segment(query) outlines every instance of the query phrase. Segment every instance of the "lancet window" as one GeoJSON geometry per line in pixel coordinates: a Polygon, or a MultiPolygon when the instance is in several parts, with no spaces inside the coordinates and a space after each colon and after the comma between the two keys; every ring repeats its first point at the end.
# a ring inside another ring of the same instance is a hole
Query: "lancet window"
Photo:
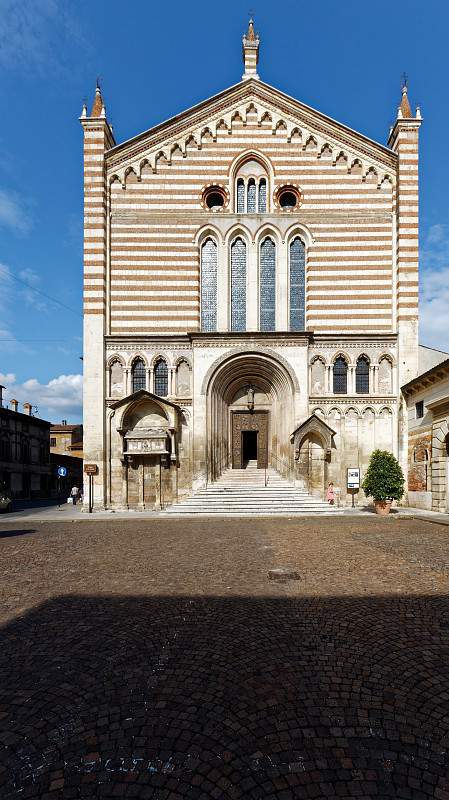
{"type": "Polygon", "coordinates": [[[345,360],[341,355],[335,361],[333,367],[333,392],[336,394],[347,394],[347,377],[348,369],[347,364],[345,360]]]}
{"type": "Polygon", "coordinates": [[[369,374],[370,368],[368,359],[364,356],[360,356],[357,361],[355,373],[356,377],[356,393],[362,393],[366,394],[369,393],[369,374]]]}
{"type": "Polygon", "coordinates": [[[269,236],[263,240],[260,246],[260,267],[259,271],[260,281],[260,331],[275,331],[276,301],[276,247],[274,242],[269,236]]]}
{"type": "Polygon", "coordinates": [[[132,391],[135,392],[146,388],[146,373],[144,361],[140,358],[136,358],[133,363],[132,368],[132,391]]]}
{"type": "Polygon", "coordinates": [[[246,331],[246,262],[247,260],[246,245],[244,241],[241,237],[237,237],[231,245],[230,251],[231,273],[231,331],[246,331]]]}
{"type": "Polygon", "coordinates": [[[215,331],[217,328],[217,244],[212,238],[208,238],[202,246],[201,251],[201,327],[202,331],[215,331]]]}
{"type": "Polygon", "coordinates": [[[167,364],[165,360],[161,358],[156,363],[154,367],[154,390],[155,394],[162,397],[166,397],[168,394],[168,369],[167,364]]]}
{"type": "Polygon", "coordinates": [[[299,236],[296,236],[290,244],[289,251],[289,295],[290,331],[301,331],[305,329],[305,245],[299,236]]]}

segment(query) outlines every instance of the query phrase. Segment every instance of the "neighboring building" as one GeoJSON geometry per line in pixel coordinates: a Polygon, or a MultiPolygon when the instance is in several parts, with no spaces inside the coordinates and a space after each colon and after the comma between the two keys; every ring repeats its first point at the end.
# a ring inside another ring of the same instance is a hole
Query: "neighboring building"
{"type": "Polygon", "coordinates": [[[408,502],[409,506],[443,512],[449,512],[449,359],[445,353],[446,358],[406,384],[402,388],[407,410],[408,424],[408,502]]]}
{"type": "Polygon", "coordinates": [[[95,507],[154,507],[161,498],[171,501],[217,478],[225,467],[241,468],[248,459],[256,459],[260,468],[268,463],[320,496],[331,479],[346,503],[346,468],[360,466],[363,474],[375,447],[390,449],[406,467],[406,430],[399,422],[400,387],[418,374],[418,136],[422,116],[411,114],[406,85],[386,147],[260,81],[256,71],[260,42],[251,21],[243,42],[244,74],[240,83],[119,145],[115,141],[98,87],[90,117],[83,107],[85,212],[84,303],[84,449],[86,462],[99,465],[94,480],[95,507]]]}
{"type": "Polygon", "coordinates": [[[50,481],[51,471],[50,467],[49,438],[50,422],[32,416],[32,406],[28,403],[23,403],[24,413],[18,411],[18,400],[11,400],[11,408],[4,407],[2,400],[2,391],[4,387],[0,387],[0,481],[5,483],[13,498],[25,499],[47,497],[50,491],[50,481]]]}
{"type": "Polygon", "coordinates": [[[61,424],[52,424],[50,431],[50,452],[54,454],[61,454],[68,455],[82,459],[83,457],[83,428],[82,424],[72,425],[67,424],[67,420],[63,420],[61,424]]]}

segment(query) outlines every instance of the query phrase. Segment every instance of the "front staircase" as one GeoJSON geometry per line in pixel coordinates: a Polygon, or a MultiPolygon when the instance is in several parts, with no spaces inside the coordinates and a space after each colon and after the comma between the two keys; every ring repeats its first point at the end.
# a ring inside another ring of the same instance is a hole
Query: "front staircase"
{"type": "Polygon", "coordinates": [[[245,516],[335,514],[340,510],[294,486],[271,467],[266,470],[267,484],[265,486],[265,470],[257,468],[257,461],[249,461],[244,469],[228,469],[213,483],[195,493],[190,497],[167,508],[167,513],[216,516],[245,516]]]}

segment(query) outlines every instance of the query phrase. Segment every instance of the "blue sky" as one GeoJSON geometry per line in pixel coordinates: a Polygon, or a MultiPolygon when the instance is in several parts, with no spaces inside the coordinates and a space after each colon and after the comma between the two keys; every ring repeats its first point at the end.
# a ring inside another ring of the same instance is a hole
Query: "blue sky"
{"type": "Polygon", "coordinates": [[[443,0],[409,1],[401,3],[322,0],[318,3],[286,0],[281,4],[259,0],[249,5],[233,0],[225,3],[135,0],[128,3],[98,0],[0,0],[0,101],[3,114],[0,137],[0,382],[7,385],[6,399],[29,400],[39,408],[39,415],[53,420],[81,418],[82,325],[81,312],[82,264],[82,135],[78,120],[84,96],[91,104],[96,77],[100,75],[107,111],[118,141],[126,139],[238,81],[242,73],[241,40],[251,8],[261,39],[259,74],[264,81],[385,144],[400,98],[401,74],[407,71],[412,109],[419,102],[424,119],[421,131],[421,342],[449,350],[449,162],[446,131],[449,123],[447,37],[449,6],[443,0]]]}

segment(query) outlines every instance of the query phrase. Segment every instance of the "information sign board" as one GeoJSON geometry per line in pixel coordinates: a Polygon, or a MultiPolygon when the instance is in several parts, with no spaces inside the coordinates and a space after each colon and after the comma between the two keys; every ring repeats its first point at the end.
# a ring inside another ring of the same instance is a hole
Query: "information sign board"
{"type": "Polygon", "coordinates": [[[360,468],[347,468],[347,489],[360,489],[360,468]]]}

